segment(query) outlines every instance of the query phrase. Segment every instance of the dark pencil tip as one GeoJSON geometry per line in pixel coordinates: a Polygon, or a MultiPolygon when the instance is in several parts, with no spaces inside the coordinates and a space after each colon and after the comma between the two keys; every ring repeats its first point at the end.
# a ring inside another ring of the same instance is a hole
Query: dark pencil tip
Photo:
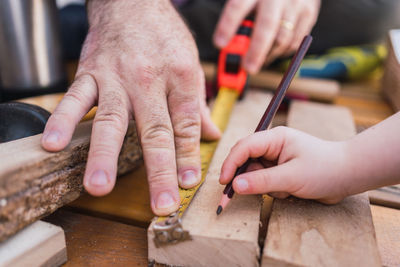
{"type": "Polygon", "coordinates": [[[222,211],[223,209],[221,205],[219,205],[216,212],[218,216],[222,211]]]}

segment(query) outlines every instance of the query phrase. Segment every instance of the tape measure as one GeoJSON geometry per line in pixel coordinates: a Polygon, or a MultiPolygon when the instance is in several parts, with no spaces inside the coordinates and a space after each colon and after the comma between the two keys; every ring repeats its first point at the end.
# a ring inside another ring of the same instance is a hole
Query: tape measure
{"type": "MultiPolygon", "coordinates": [[[[241,59],[247,51],[249,46],[251,30],[254,22],[250,19],[245,19],[242,23],[237,33],[228,45],[228,46],[221,50],[218,63],[218,74],[217,76],[219,89],[211,114],[211,119],[221,131],[223,133],[227,127],[232,110],[237,100],[242,93],[246,84],[247,78],[247,74],[241,66],[241,59]]],[[[190,234],[182,228],[181,218],[194,196],[205,179],[210,164],[219,141],[208,142],[202,141],[200,144],[201,166],[202,175],[200,183],[193,188],[189,189],[180,188],[179,191],[181,202],[179,210],[167,217],[157,217],[153,226],[154,236],[154,242],[157,247],[190,239],[190,234]]]]}

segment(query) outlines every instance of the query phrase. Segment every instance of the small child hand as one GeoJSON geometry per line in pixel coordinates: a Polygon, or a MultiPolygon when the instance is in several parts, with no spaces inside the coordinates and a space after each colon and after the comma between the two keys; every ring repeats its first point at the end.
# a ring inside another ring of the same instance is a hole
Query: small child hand
{"type": "Polygon", "coordinates": [[[220,178],[220,184],[226,184],[231,181],[237,168],[246,162],[248,158],[259,159],[250,165],[247,172],[236,177],[233,183],[233,187],[236,193],[243,194],[259,194],[268,193],[275,197],[284,198],[290,195],[302,198],[313,199],[329,204],[337,203],[349,194],[347,186],[351,180],[346,178],[347,162],[346,155],[346,143],[325,141],[291,128],[277,127],[270,130],[256,133],[241,140],[232,148],[222,167],[220,178]],[[278,165],[266,168],[269,162],[274,162],[278,165]]]}

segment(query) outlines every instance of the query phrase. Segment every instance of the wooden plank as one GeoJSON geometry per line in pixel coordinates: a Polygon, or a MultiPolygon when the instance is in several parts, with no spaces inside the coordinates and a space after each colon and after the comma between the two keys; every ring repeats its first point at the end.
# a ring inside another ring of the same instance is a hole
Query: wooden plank
{"type": "Polygon", "coordinates": [[[400,266],[400,210],[393,209],[374,205],[371,205],[371,210],[373,218],[373,222],[375,227],[377,241],[382,261],[383,266],[400,266]]]}
{"type": "Polygon", "coordinates": [[[146,229],[107,220],[84,215],[60,209],[44,219],[53,224],[61,226],[65,232],[67,248],[68,261],[64,267],[75,266],[147,266],[147,252],[146,229]]]}
{"type": "Polygon", "coordinates": [[[0,266],[6,267],[7,266],[53,266],[59,266],[67,261],[66,245],[63,228],[41,221],[37,221],[14,236],[6,241],[0,243],[0,266]]]}
{"type": "Polygon", "coordinates": [[[400,185],[392,185],[394,186],[389,186],[376,189],[368,192],[369,198],[371,203],[374,204],[383,206],[398,209],[400,209],[400,185]]]}
{"type": "MultiPolygon", "coordinates": [[[[380,259],[375,236],[367,194],[361,194],[349,197],[336,205],[324,205],[314,201],[297,199],[292,197],[285,200],[275,199],[269,225],[262,260],[262,266],[380,266],[380,259]]],[[[293,101],[289,111],[288,126],[307,132],[318,137],[330,140],[343,140],[349,138],[355,134],[355,129],[350,112],[346,108],[306,102],[299,102],[293,101]]]]}
{"type": "Polygon", "coordinates": [[[157,248],[153,242],[154,234],[152,230],[154,221],[148,229],[149,260],[154,260],[159,263],[182,266],[215,266],[219,264],[225,266],[258,266],[259,248],[257,244],[261,203],[261,196],[240,196],[236,195],[224,212],[217,217],[216,211],[224,186],[220,185],[218,181],[221,165],[228,153],[230,148],[241,138],[251,133],[255,128],[271,98],[270,94],[254,91],[249,91],[244,100],[238,103],[235,107],[228,127],[218,146],[204,183],[197,193],[183,217],[183,228],[190,233],[192,240],[164,246],[157,248]]]}
{"type": "MultiPolygon", "coordinates": [[[[62,152],[52,153],[43,150],[40,145],[41,134],[7,143],[0,144],[0,185],[0,242],[20,229],[45,215],[49,214],[61,206],[75,200],[80,194],[82,190],[82,179],[86,162],[91,131],[91,122],[86,122],[79,125],[70,144],[62,152]]],[[[118,174],[126,173],[142,163],[142,156],[134,124],[131,122],[119,159],[118,174]]]]}
{"type": "Polygon", "coordinates": [[[142,165],[133,171],[118,178],[115,187],[111,193],[102,197],[95,197],[85,194],[69,204],[67,205],[75,210],[76,210],[95,215],[139,226],[146,227],[150,224],[151,220],[154,216],[151,210],[150,203],[150,199],[147,179],[144,165],[142,165]]]}
{"type": "MultiPolygon", "coordinates": [[[[305,97],[316,100],[331,102],[339,95],[340,91],[340,85],[337,81],[325,79],[301,78],[298,77],[293,80],[289,89],[288,90],[288,94],[292,94],[296,96],[300,96],[305,97]]],[[[257,74],[249,76],[249,85],[252,87],[266,88],[269,89],[276,90],[282,78],[283,74],[281,73],[266,70],[262,70],[257,74]]],[[[207,63],[202,63],[203,68],[207,80],[214,80],[215,78],[216,68],[215,64],[207,63]]]]}

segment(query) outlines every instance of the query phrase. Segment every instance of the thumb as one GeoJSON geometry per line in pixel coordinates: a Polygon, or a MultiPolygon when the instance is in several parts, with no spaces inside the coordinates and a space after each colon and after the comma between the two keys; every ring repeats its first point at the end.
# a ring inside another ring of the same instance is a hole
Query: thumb
{"type": "Polygon", "coordinates": [[[285,192],[289,193],[294,192],[297,187],[300,180],[296,178],[296,172],[293,167],[295,166],[290,162],[273,167],[261,169],[245,173],[238,176],[234,179],[233,184],[234,191],[240,194],[262,194],[276,192],[285,192]]]}

